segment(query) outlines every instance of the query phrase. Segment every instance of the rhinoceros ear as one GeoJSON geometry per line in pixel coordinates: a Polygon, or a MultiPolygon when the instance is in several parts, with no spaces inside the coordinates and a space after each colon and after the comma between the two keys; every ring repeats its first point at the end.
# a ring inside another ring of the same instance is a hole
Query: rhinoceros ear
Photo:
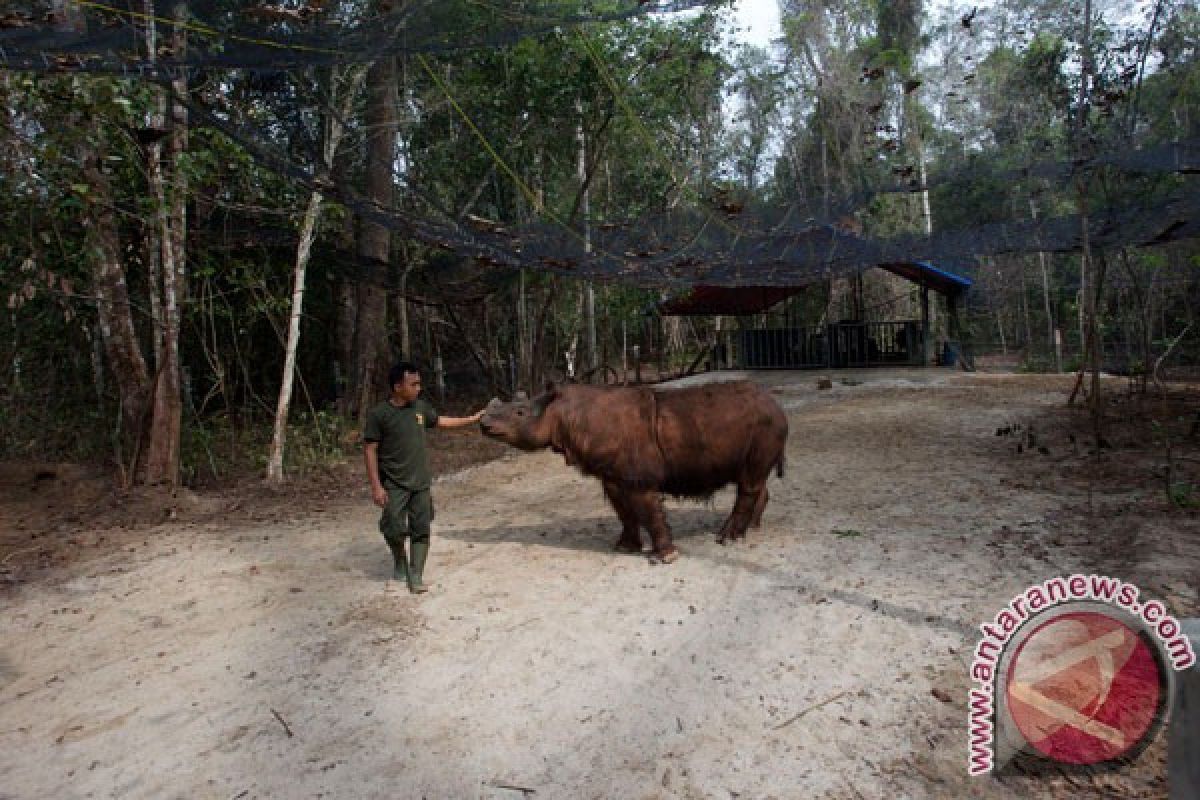
{"type": "Polygon", "coordinates": [[[560,396],[560,391],[554,382],[547,381],[544,392],[533,402],[533,411],[535,417],[541,417],[547,406],[560,396]]]}
{"type": "Polygon", "coordinates": [[[515,402],[525,402],[529,400],[528,396],[526,392],[522,390],[515,392],[514,399],[515,402]]]}

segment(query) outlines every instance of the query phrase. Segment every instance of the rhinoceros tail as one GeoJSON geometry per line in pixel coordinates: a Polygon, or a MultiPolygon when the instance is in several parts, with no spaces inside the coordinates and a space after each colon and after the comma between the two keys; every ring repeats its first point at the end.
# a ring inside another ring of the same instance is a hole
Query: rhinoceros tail
{"type": "Polygon", "coordinates": [[[781,453],[775,464],[776,475],[781,479],[784,477],[786,459],[785,455],[781,453]]]}

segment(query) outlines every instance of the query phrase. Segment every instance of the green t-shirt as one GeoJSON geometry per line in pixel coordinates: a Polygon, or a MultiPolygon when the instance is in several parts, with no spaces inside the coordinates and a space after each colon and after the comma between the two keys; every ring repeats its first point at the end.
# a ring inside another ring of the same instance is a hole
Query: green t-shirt
{"type": "Polygon", "coordinates": [[[409,405],[398,407],[386,400],[368,411],[363,436],[364,442],[378,442],[377,456],[381,482],[385,485],[417,490],[429,488],[432,478],[426,449],[425,429],[436,427],[438,415],[431,405],[420,397],[409,405]]]}

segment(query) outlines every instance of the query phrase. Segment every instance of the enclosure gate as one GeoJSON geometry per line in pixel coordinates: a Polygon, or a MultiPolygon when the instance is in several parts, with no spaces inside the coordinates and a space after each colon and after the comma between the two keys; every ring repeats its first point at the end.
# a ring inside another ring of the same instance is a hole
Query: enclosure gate
{"type": "Polygon", "coordinates": [[[712,363],[715,368],[758,369],[796,369],[830,367],[861,367],[891,365],[919,365],[927,363],[922,326],[918,320],[880,322],[844,322],[814,327],[793,327],[762,329],[742,329],[723,332],[714,349],[712,363]]]}

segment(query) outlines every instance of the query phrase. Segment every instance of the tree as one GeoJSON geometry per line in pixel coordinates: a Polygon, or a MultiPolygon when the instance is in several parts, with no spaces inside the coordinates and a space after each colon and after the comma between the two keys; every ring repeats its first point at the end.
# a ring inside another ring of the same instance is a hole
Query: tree
{"type": "MultiPolygon", "coordinates": [[[[312,191],[301,223],[296,253],[283,374],[281,378],[266,476],[268,482],[278,484],[284,479],[284,453],[288,417],[295,374],[308,263],[316,234],[323,198],[321,191],[317,189],[312,191]]],[[[347,118],[364,74],[362,69],[350,68],[346,76],[339,76],[337,69],[333,70],[330,79],[331,88],[330,99],[334,104],[323,117],[323,153],[316,177],[317,185],[328,184],[347,118]],[[339,88],[339,80],[345,84],[339,88]]]]}

